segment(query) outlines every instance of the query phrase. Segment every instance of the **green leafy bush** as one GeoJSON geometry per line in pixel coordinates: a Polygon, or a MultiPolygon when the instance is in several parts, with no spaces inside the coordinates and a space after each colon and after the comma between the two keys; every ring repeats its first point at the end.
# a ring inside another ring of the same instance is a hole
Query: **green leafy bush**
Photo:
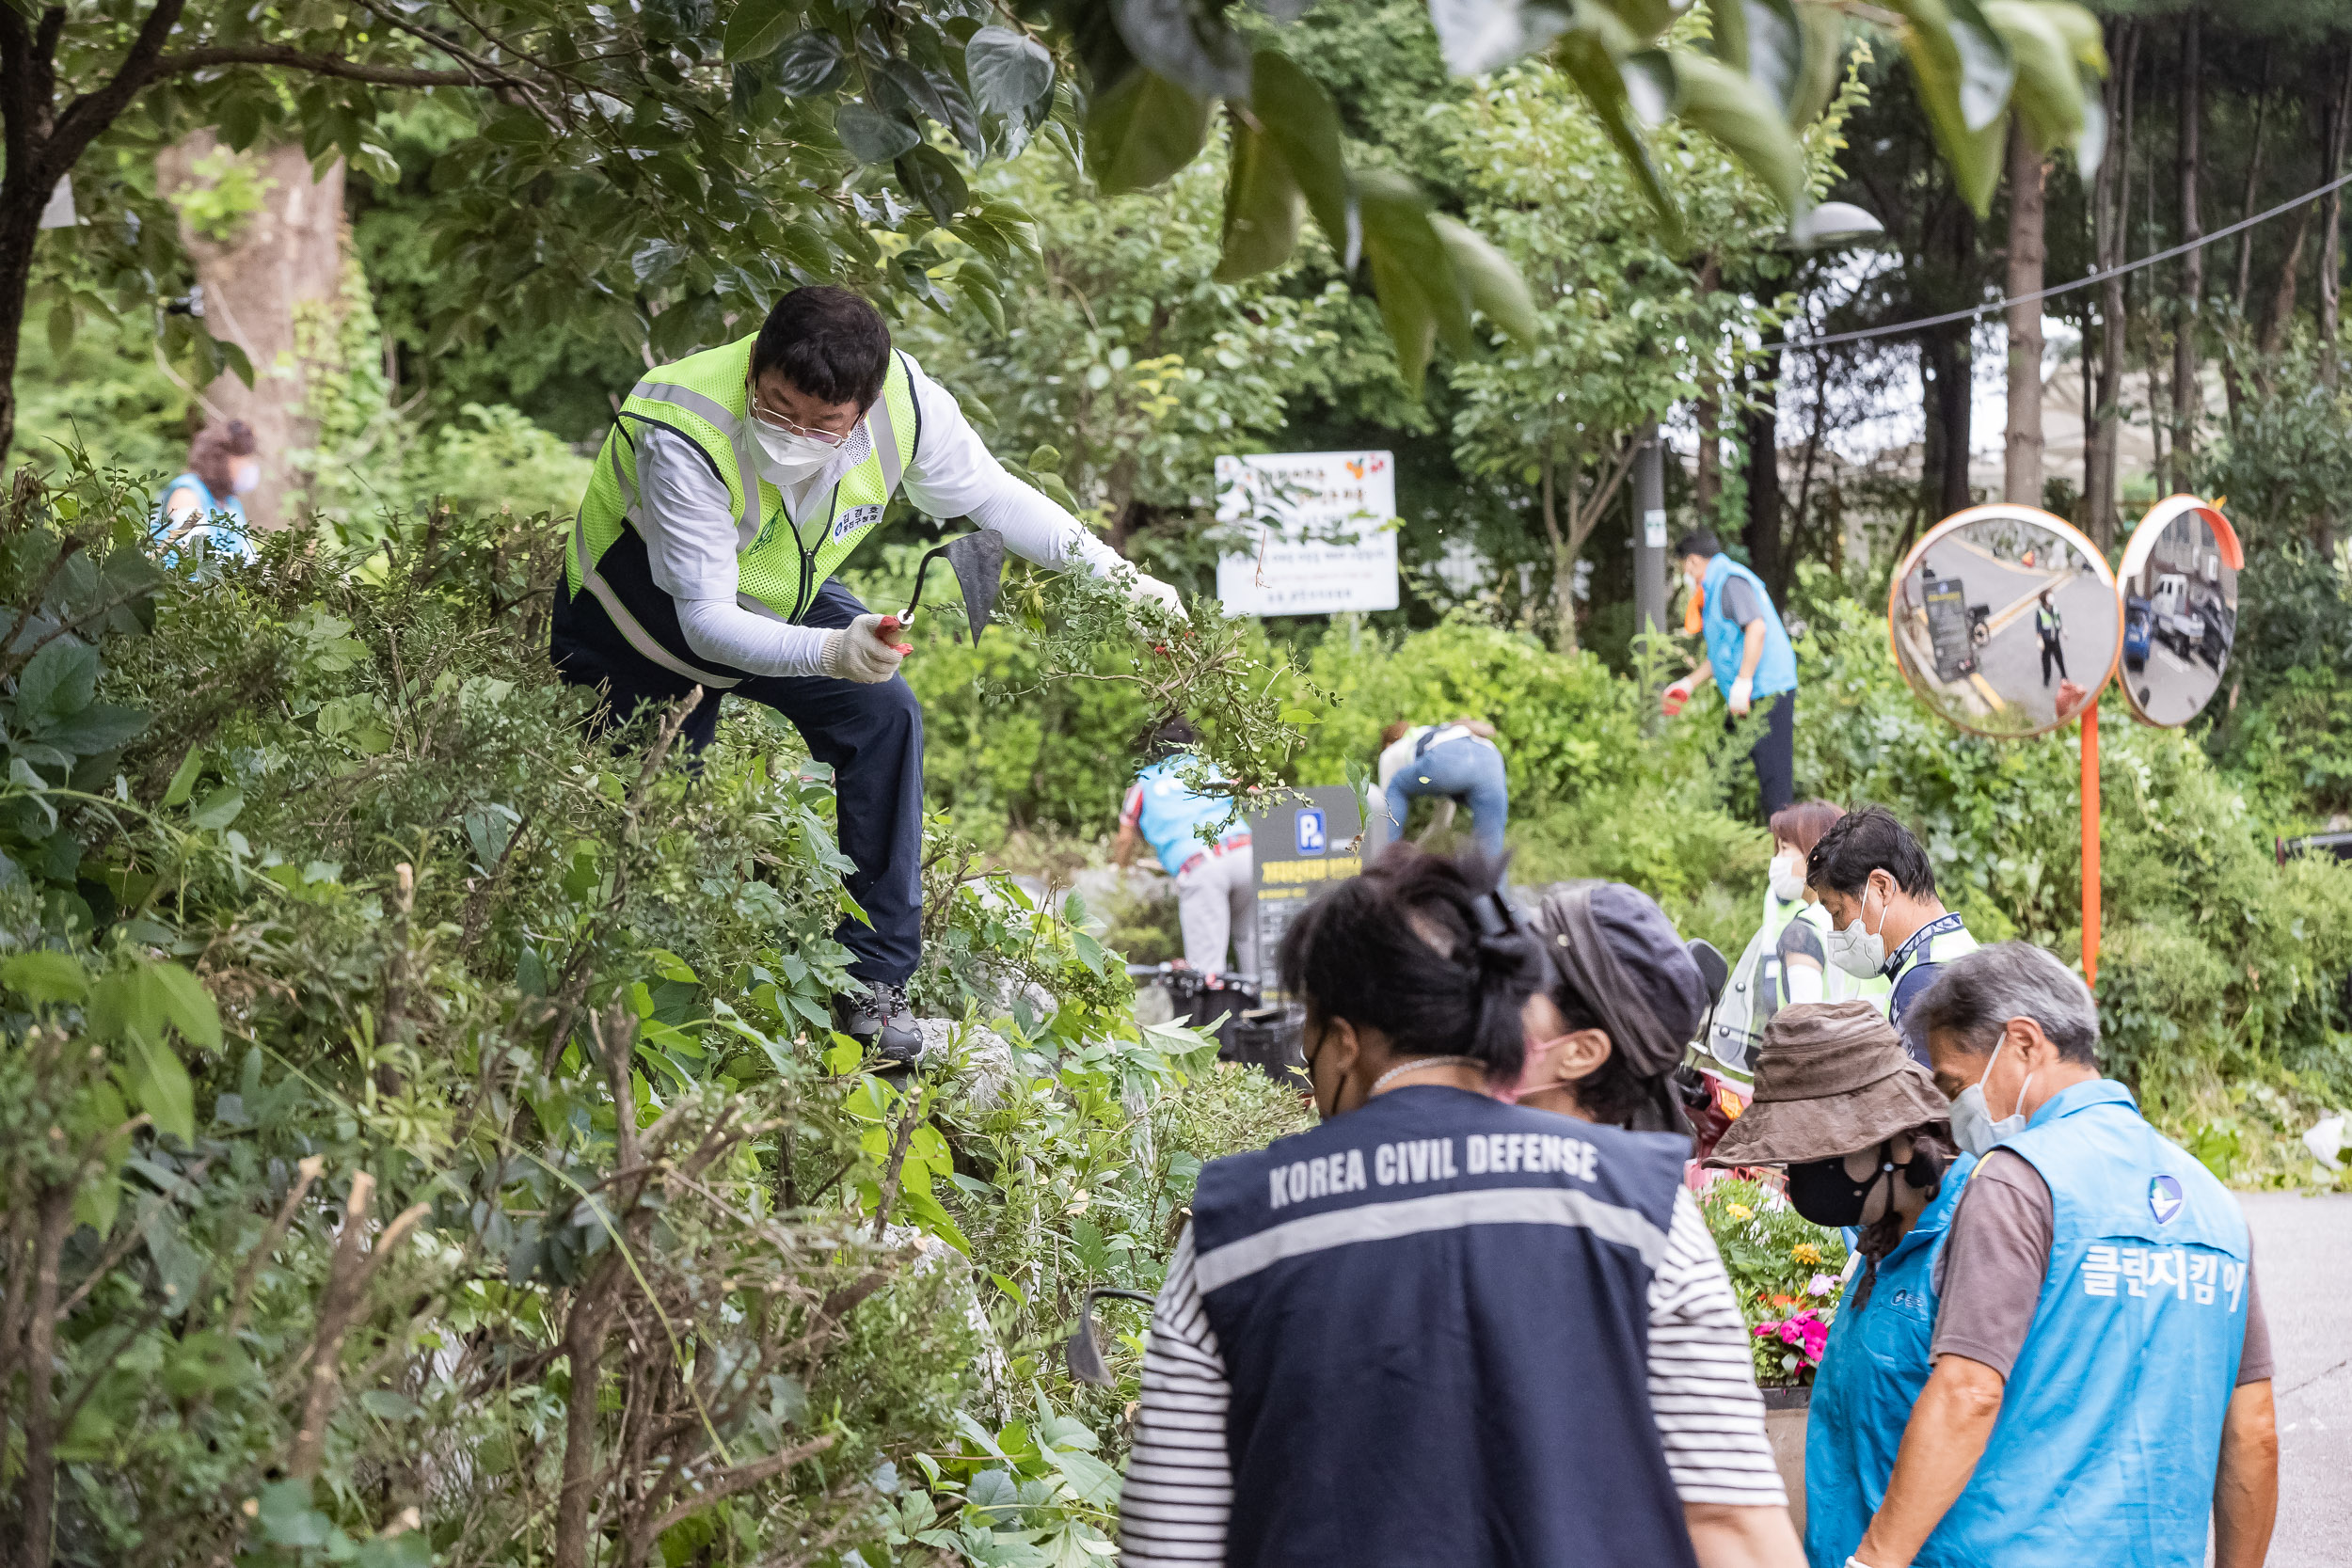
{"type": "Polygon", "coordinates": [[[1838,1279],[1849,1259],[1842,1233],[1815,1226],[1799,1215],[1777,1189],[1754,1180],[1725,1178],[1708,1182],[1696,1201],[1722,1255],[1748,1327],[1758,1383],[1769,1387],[1808,1384],[1820,1360],[1827,1326],[1835,1319],[1838,1279]]]}
{"type": "Polygon", "coordinates": [[[1045,1400],[1044,1449],[1117,1464],[1117,1412],[1136,1387],[1132,1346],[1116,1354],[1120,1389],[1073,1388],[1052,1353],[1088,1286],[1155,1282],[1200,1161],[1297,1124],[1297,1100],[1214,1071],[1197,1036],[1135,1028],[1117,957],[1002,879],[939,879],[922,994],[954,1021],[956,1066],[891,1085],[828,1028],[845,901],[829,797],[759,712],[733,708],[696,768],[669,752],[670,715],[644,715],[618,746],[586,730],[587,696],[554,683],[542,653],[554,537],[543,519],[414,514],[272,537],[256,564],[149,564],[139,485],[76,462],[55,486],[22,480],[0,528],[0,659],[17,659],[0,796],[0,1201],[13,1336],[0,1402],[12,1465],[0,1487],[9,1529],[77,1562],[651,1563],[885,1550],[930,1497],[974,1550],[1014,1561],[1030,1540],[1103,1543],[1103,1477],[1072,1458],[1040,1460],[1084,1483],[1025,1497],[1018,1520],[972,1509],[969,1421],[982,1416],[1015,1492],[1040,1479],[1008,1423],[1045,1400]]]}

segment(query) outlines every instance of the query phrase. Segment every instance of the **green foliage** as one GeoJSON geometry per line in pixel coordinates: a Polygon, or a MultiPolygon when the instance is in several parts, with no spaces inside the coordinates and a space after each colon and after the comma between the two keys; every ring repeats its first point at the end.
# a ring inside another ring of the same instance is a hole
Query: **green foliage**
{"type": "Polygon", "coordinates": [[[1697,1203],[1724,1260],[1749,1329],[1758,1383],[1769,1387],[1808,1382],[1819,1355],[1806,1356],[1804,1344],[1756,1333],[1766,1326],[1811,1318],[1824,1324],[1835,1317],[1836,1281],[1848,1261],[1843,1234],[1813,1225],[1798,1214],[1777,1189],[1745,1179],[1719,1178],[1701,1190],[1697,1203]]]}
{"type": "Polygon", "coordinates": [[[275,182],[258,174],[248,155],[219,146],[191,165],[192,182],[173,193],[169,199],[187,228],[215,245],[234,245],[251,216],[262,209],[275,182]]]}
{"type": "Polygon", "coordinates": [[[4,822],[17,876],[0,880],[0,1222],[33,1333],[10,1339],[0,1383],[9,1516],[87,1561],[587,1562],[566,1497],[591,1506],[610,1560],[639,1564],[725,1550],[753,1560],[825,1536],[838,1560],[935,1527],[1002,1545],[1102,1536],[1117,1413],[1138,1375],[1132,1346],[1117,1351],[1122,1390],[1072,1387],[1052,1353],[1084,1288],[1156,1281],[1200,1160],[1297,1125],[1296,1097],[1209,1068],[1206,1044],[1183,1030],[1137,1031],[1117,957],[1001,879],[971,879],[940,858],[920,995],[952,1021],[950,1058],[898,1085],[874,1077],[829,1027],[845,899],[827,788],[802,776],[771,720],[737,709],[691,772],[649,714],[615,748],[543,663],[552,531],[511,515],[402,514],[272,537],[256,564],[146,565],[144,492],[77,459],[58,485],[21,480],[0,549],[0,596],[17,627],[72,626],[15,671],[4,822]],[[1019,1526],[993,1516],[969,1432],[974,1411],[1024,1509],[1019,1526]]]}

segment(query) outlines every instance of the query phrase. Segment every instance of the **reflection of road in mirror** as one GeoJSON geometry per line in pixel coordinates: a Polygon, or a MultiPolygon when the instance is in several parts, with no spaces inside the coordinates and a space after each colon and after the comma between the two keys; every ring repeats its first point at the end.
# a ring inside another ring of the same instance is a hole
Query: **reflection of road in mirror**
{"type": "Polygon", "coordinates": [[[2115,595],[2090,562],[2057,534],[2017,519],[2000,519],[1965,525],[1930,545],[1900,583],[1895,640],[1906,679],[1944,718],[1982,733],[2023,736],[2051,727],[2065,716],[2059,705],[2060,683],[2095,681],[2105,673],[2117,636],[2115,595]]]}
{"type": "Polygon", "coordinates": [[[2236,573],[2222,561],[2211,528],[2195,513],[2174,518],[2156,538],[2144,562],[2122,582],[2125,610],[2122,678],[2136,707],[2148,721],[2164,725],[2185,724],[2204,707],[2220,685],[2233,644],[2237,610],[2236,573]]]}

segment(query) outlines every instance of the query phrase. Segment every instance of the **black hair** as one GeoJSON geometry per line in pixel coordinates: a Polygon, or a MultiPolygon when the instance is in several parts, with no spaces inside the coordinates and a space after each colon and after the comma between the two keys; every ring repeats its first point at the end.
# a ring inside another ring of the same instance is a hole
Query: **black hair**
{"type": "Polygon", "coordinates": [[[1146,738],[1144,750],[1148,755],[1155,759],[1192,750],[1200,744],[1200,736],[1196,728],[1187,718],[1180,714],[1168,718],[1152,728],[1146,738]]]}
{"type": "Polygon", "coordinates": [[[1890,811],[1874,804],[1847,815],[1830,826],[1811,850],[1806,868],[1807,884],[1852,897],[1860,896],[1873,870],[1885,870],[1902,892],[1915,897],[1934,897],[1937,890],[1931,864],[1922,846],[1890,811]]]}
{"type": "MultiPolygon", "coordinates": [[[[1637,1130],[1659,1130],[1661,1105],[1661,1079],[1638,1074],[1612,1040],[1611,1052],[1597,1068],[1570,1085],[1582,1117],[1596,1123],[1637,1130]]],[[[1550,966],[1546,984],[1541,989],[1562,1014],[1564,1034],[1590,1030],[1607,1031],[1607,1023],[1598,1011],[1555,966],[1550,966]]]]}
{"type": "Polygon", "coordinates": [[[1470,1056],[1485,1065],[1490,1082],[1515,1079],[1524,1060],[1521,1009],[1549,966],[1498,892],[1501,866],[1475,853],[1441,857],[1398,842],[1361,874],[1333,886],[1293,920],[1280,943],[1279,972],[1285,991],[1302,1000],[1315,1021],[1342,1020],[1384,1033],[1400,1053],[1470,1056]]]}
{"type": "Polygon", "coordinates": [[[1674,546],[1677,559],[1689,556],[1712,557],[1722,552],[1719,538],[1710,531],[1700,527],[1686,532],[1674,546]]]}
{"type": "Polygon", "coordinates": [[[891,335],[880,312],[866,299],[846,288],[809,285],[790,291],[776,303],[756,336],[750,365],[754,378],[771,369],[778,370],[796,389],[823,403],[868,408],[880,396],[889,365],[891,335]]]}

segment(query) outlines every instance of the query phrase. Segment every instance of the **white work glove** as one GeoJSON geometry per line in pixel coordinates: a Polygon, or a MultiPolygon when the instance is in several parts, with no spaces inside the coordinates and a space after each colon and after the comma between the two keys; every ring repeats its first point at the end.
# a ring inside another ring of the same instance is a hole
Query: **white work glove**
{"type": "Polygon", "coordinates": [[[1752,679],[1745,677],[1735,678],[1727,696],[1727,707],[1734,717],[1744,717],[1750,712],[1752,705],[1752,679]]]}
{"type": "Polygon", "coordinates": [[[855,618],[848,628],[828,632],[821,666],[822,674],[863,684],[878,684],[888,680],[898,672],[907,648],[886,639],[882,630],[885,616],[871,612],[855,618]]]}
{"type": "Polygon", "coordinates": [[[1153,577],[1136,572],[1125,578],[1123,584],[1131,599],[1137,603],[1150,602],[1161,606],[1181,621],[1189,621],[1180,594],[1173,586],[1153,577]]]}
{"type": "Polygon", "coordinates": [[[1669,685],[1661,695],[1661,709],[1665,716],[1671,718],[1677,717],[1693,693],[1693,684],[1690,677],[1686,676],[1669,685]]]}

